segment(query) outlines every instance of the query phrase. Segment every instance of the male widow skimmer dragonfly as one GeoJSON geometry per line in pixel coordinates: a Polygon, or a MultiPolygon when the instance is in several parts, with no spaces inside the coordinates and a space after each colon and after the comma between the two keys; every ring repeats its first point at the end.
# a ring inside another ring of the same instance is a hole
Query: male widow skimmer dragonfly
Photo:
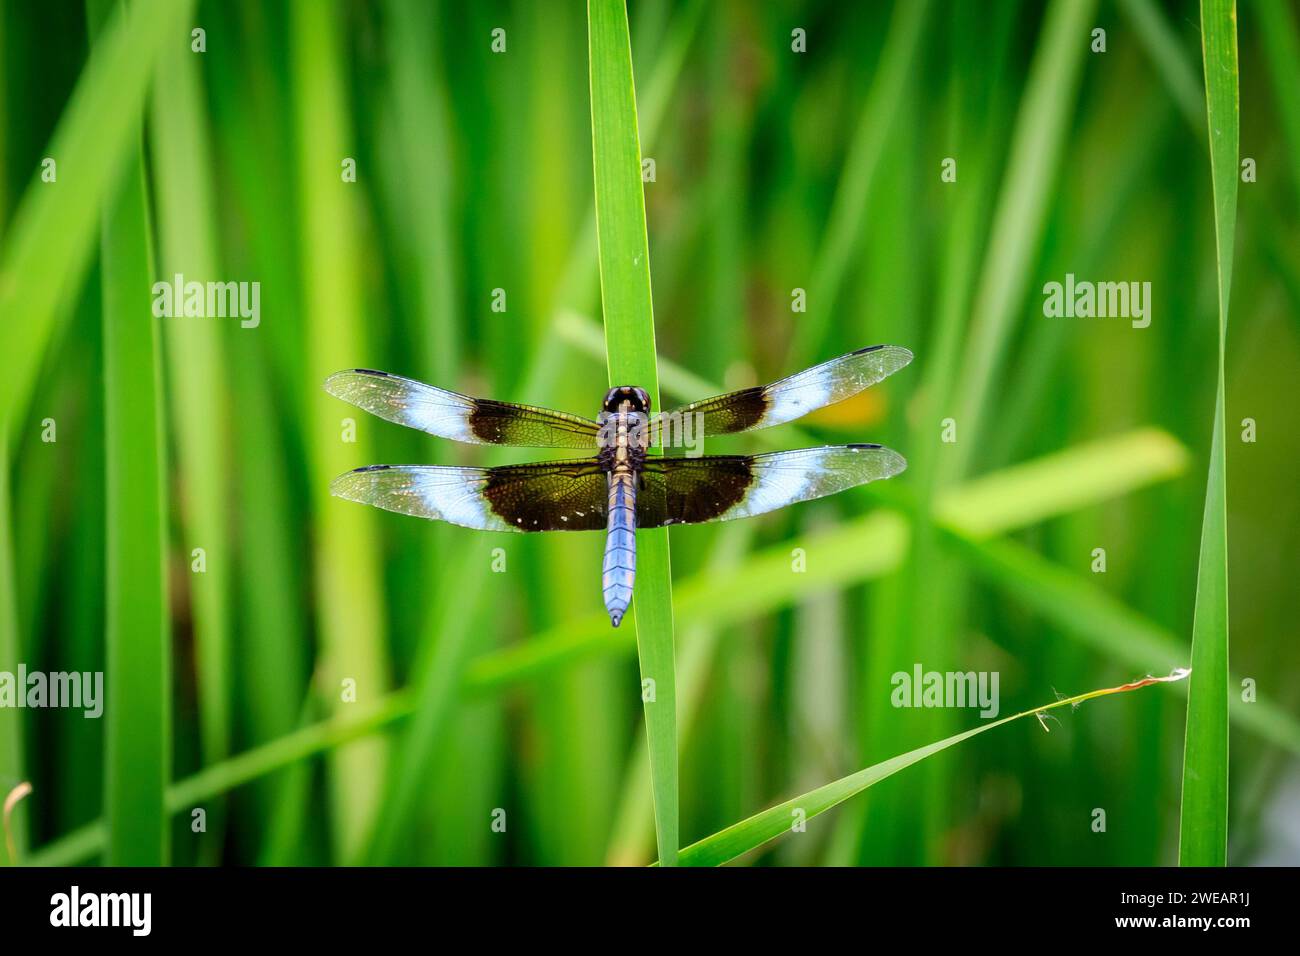
{"type": "Polygon", "coordinates": [[[720,435],[779,425],[851,396],[907,365],[914,357],[907,348],[877,345],[846,354],[768,385],[749,388],[688,404],[651,418],[648,394],[638,386],[611,387],[595,420],[543,408],[469,397],[381,371],[362,369],[337,372],[323,383],[329,393],[388,421],[465,443],[591,449],[593,457],[487,468],[420,465],[371,465],[343,474],[330,485],[333,495],[396,512],[482,530],[523,532],[604,530],[607,536],[602,578],[604,602],[614,627],[619,625],[632,599],[635,570],[635,529],[749,517],[895,475],[906,469],[904,457],[876,443],[825,446],[751,456],[649,457],[656,432],[676,426],[680,434],[720,435]]]}

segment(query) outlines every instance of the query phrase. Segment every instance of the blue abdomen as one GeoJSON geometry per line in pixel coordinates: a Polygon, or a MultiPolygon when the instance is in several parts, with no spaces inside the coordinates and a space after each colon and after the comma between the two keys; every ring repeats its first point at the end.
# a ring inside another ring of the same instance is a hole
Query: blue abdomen
{"type": "Polygon", "coordinates": [[[635,540],[635,491],[634,476],[629,472],[616,472],[610,475],[608,504],[607,535],[602,577],[604,602],[614,626],[618,626],[632,600],[636,563],[635,540]]]}

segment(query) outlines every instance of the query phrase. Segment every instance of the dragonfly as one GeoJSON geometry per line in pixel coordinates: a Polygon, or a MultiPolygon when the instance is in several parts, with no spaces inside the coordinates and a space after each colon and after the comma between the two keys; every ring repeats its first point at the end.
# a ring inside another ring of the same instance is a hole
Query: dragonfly
{"type": "Polygon", "coordinates": [[[601,594],[612,625],[618,627],[631,604],[636,572],[636,530],[750,517],[896,475],[906,468],[904,456],[879,444],[832,445],[753,455],[690,455],[691,440],[754,430],[793,421],[819,408],[845,400],[906,366],[914,357],[907,348],[879,344],[846,354],[764,386],[755,386],[698,401],[652,416],[648,392],[637,386],[610,387],[595,419],[528,405],[474,398],[380,370],[354,369],[334,373],[323,383],[327,392],[382,419],[446,439],[472,444],[587,449],[588,457],[492,467],[416,465],[368,465],[340,475],[329,488],[334,496],[398,513],[490,532],[604,531],[605,539],[601,594]],[[651,447],[686,445],[687,455],[650,455],[651,447]]]}

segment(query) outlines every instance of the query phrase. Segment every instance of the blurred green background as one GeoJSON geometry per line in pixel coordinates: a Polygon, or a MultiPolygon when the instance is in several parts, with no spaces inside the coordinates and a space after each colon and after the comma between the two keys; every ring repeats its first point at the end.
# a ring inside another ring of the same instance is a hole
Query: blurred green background
{"type": "MultiPolygon", "coordinates": [[[[88,721],[76,710],[0,709],[0,794],[32,782],[11,823],[20,862],[96,862],[127,828],[156,828],[158,807],[105,804],[105,786],[168,788],[169,833],[155,855],[174,864],[643,864],[656,858],[633,628],[610,629],[599,604],[599,535],[497,536],[425,523],[329,498],[331,477],[372,462],[482,463],[547,456],[457,446],[365,416],[320,391],[327,373],[355,365],[385,369],[456,390],[594,415],[606,384],[595,244],[585,8],[581,2],[133,2],[123,22],[103,4],[0,2],[0,289],[6,434],[0,478],[0,669],[100,671],[171,715],[159,722],[137,705],[88,721]],[[237,318],[149,318],[150,290],[122,276],[260,282],[260,324],[242,329],[237,318]],[[131,613],[159,595],[147,567],[110,575],[106,556],[158,528],[165,540],[165,628],[132,630],[131,613]],[[171,760],[104,744],[114,718],[125,741],[161,740],[171,760]],[[158,486],[109,480],[154,455],[164,472],[158,486]],[[109,665],[152,650],[171,658],[120,679],[109,665]],[[158,377],[104,372],[150,368],[148,322],[157,332],[158,377]],[[112,70],[88,67],[89,51],[112,48],[112,70]],[[116,613],[117,657],[105,646],[116,613]]],[[[643,154],[655,162],[645,187],[661,379],[669,403],[774,379],[854,348],[883,341],[912,348],[918,360],[880,387],[792,426],[710,444],[711,452],[874,440],[904,452],[912,467],[895,481],[739,524],[673,529],[683,844],[854,769],[980,723],[975,711],[892,708],[890,675],[899,670],[998,671],[1002,715],[1187,663],[1218,347],[1213,223],[1197,7],[1193,2],[632,3],[629,12],[643,154]],[[1152,322],[1044,317],[1042,286],[1070,274],[1086,280],[1151,282],[1152,322]]],[[[1254,181],[1242,182],[1227,367],[1232,697],[1250,677],[1259,697],[1233,711],[1230,862],[1300,863],[1300,647],[1292,564],[1297,554],[1295,384],[1300,378],[1300,38],[1294,4],[1262,0],[1240,8],[1241,154],[1254,160],[1254,181]]],[[[909,769],[744,861],[762,864],[1163,864],[1175,860],[1186,684],[1092,702],[1045,725],[1020,721],[909,769]]]]}

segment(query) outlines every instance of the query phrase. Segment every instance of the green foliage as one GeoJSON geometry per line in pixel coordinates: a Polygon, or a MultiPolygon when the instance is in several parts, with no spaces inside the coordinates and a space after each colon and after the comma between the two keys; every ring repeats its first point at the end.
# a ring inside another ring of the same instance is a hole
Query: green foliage
{"type": "Polygon", "coordinates": [[[1263,861],[1279,792],[1273,766],[1300,753],[1292,600],[1279,578],[1300,543],[1293,485],[1300,438],[1284,427],[1300,367],[1298,202],[1300,27],[1286,2],[1243,3],[1239,65],[1231,4],[1192,0],[1021,4],[677,3],[508,4],[231,2],[203,6],[206,53],[191,50],[192,2],[95,3],[89,28],[30,3],[0,7],[0,670],[104,670],[115,695],[101,722],[68,710],[0,709],[0,797],[30,781],[13,819],[19,862],[634,864],[724,861],[776,864],[1171,864],[1235,862],[1263,861]],[[319,389],[339,367],[380,367],[459,391],[591,414],[608,383],[637,383],[670,405],[769,380],[876,341],[911,347],[914,366],[851,401],[780,428],[709,441],[708,454],[875,440],[903,452],[910,468],[893,480],[746,522],[641,533],[635,612],[616,630],[601,609],[599,535],[488,535],[367,510],[328,496],[331,477],[368,462],[503,463],[548,453],[460,446],[353,413],[319,389]],[[1192,663],[1192,679],[1126,702],[1080,709],[1063,733],[969,734],[964,711],[891,707],[889,674],[919,662],[927,669],[1000,672],[1004,713],[1029,712],[1056,687],[1098,687],[1192,663]],[[1043,315],[1042,288],[1065,278],[1152,282],[1152,325],[1043,315]],[[179,271],[188,279],[260,283],[262,320],[150,316],[149,285],[179,271]],[[1058,800],[1082,782],[1131,821],[1126,839],[1091,840],[1058,800]],[[848,800],[798,839],[766,841],[789,827],[789,805],[822,808],[848,800]],[[1231,571],[1234,643],[1227,663],[1227,572],[1231,571]],[[1184,780],[1173,760],[1187,715],[1184,780]],[[190,829],[195,806],[208,810],[207,834],[190,829]],[[1239,337],[1224,355],[1228,302],[1239,337]],[[1183,792],[1180,842],[1169,816],[1183,792]]]}
{"type": "MultiPolygon", "coordinates": [[[[171,772],[171,652],[165,565],[166,511],[159,352],[149,293],[154,269],[140,127],[136,125],[133,145],[128,147],[120,182],[111,188],[102,213],[101,242],[105,404],[107,557],[106,576],[105,786],[104,799],[108,830],[106,862],[111,865],[162,865],[168,861],[168,822],[163,796],[171,772]]],[[[93,0],[87,5],[91,24],[102,22],[109,3],[93,0]]]]}
{"type": "Polygon", "coordinates": [[[1192,645],[1193,679],[1190,687],[1184,760],[1179,859],[1181,865],[1226,865],[1228,831],[1228,548],[1226,466],[1226,345],[1237,215],[1239,115],[1235,0],[1203,0],[1201,16],[1214,210],[1218,296],[1217,382],[1210,456],[1198,570],[1192,645]]]}
{"type": "MultiPolygon", "coordinates": [[[[592,129],[596,219],[605,332],[610,385],[638,384],[650,394],[652,409],[660,406],[640,144],[627,17],[622,0],[589,0],[588,13],[592,129]]],[[[637,531],[637,575],[634,608],[660,859],[667,865],[675,864],[679,838],[676,706],[672,589],[667,529],[637,531]]]]}
{"type": "MultiPolygon", "coordinates": [[[[1133,689],[1155,681],[1139,681],[1132,685],[1102,689],[1065,698],[985,724],[868,767],[768,809],[691,845],[682,851],[682,865],[711,866],[723,864],[787,832],[804,832],[799,828],[807,821],[908,767],[964,741],[1008,723],[1033,715],[1046,727],[1045,715],[1053,709],[1077,706],[1088,699],[1133,689]]],[[[1185,673],[1155,680],[1181,680],[1185,673]]]]}

